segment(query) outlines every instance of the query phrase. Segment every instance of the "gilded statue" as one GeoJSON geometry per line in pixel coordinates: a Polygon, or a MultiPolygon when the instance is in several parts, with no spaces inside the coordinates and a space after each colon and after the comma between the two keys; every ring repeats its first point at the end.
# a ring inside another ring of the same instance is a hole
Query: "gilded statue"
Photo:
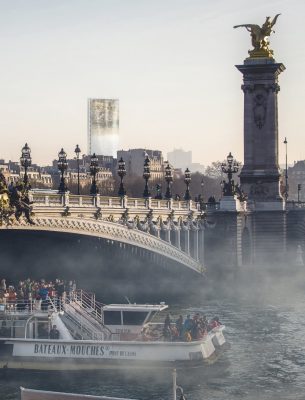
{"type": "Polygon", "coordinates": [[[18,222],[22,215],[24,215],[26,220],[29,224],[35,224],[31,218],[32,207],[31,206],[32,203],[29,198],[28,189],[23,182],[18,182],[15,184],[12,183],[8,186],[4,176],[0,171],[0,226],[4,224],[9,225],[12,223],[12,219],[13,215],[18,222]]]}
{"type": "Polygon", "coordinates": [[[280,14],[277,14],[271,22],[271,17],[266,17],[266,21],[264,23],[261,27],[255,24],[247,24],[237,25],[233,28],[244,27],[251,33],[252,45],[255,49],[249,51],[250,58],[264,57],[273,58],[273,51],[269,49],[269,37],[273,31],[272,29],[276,22],[280,14]]]}

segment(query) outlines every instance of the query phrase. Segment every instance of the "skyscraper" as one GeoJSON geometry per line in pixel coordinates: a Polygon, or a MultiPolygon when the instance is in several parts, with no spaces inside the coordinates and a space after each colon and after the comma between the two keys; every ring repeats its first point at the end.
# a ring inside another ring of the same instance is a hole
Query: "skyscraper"
{"type": "Polygon", "coordinates": [[[88,154],[115,156],[118,149],[119,131],[119,99],[88,99],[88,154]]]}

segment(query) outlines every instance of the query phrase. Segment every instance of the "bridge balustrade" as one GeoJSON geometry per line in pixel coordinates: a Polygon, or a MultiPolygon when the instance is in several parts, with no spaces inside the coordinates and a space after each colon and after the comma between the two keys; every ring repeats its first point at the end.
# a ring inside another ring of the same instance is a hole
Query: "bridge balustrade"
{"type": "Polygon", "coordinates": [[[286,210],[293,210],[300,209],[304,210],[305,208],[305,202],[289,201],[287,202],[286,203],[286,210]]]}
{"type": "Polygon", "coordinates": [[[126,198],[126,202],[125,203],[126,207],[134,208],[138,208],[147,209],[148,207],[148,200],[147,200],[143,198],[126,198]]]}
{"type": "Polygon", "coordinates": [[[35,206],[59,206],[80,207],[90,207],[113,208],[123,208],[150,209],[177,210],[190,210],[197,211],[198,209],[197,204],[191,201],[184,201],[168,200],[164,199],[160,200],[156,199],[132,198],[125,196],[125,198],[105,196],[80,195],[80,196],[67,193],[65,194],[44,194],[33,191],[31,193],[31,198],[35,206]]]}

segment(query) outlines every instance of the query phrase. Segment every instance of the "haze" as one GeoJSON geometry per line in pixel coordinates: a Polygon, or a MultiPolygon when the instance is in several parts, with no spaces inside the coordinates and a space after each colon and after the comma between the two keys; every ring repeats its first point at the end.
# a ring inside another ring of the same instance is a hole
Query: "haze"
{"type": "Polygon", "coordinates": [[[160,149],[166,152],[179,147],[193,151],[193,160],[206,165],[217,159],[224,159],[230,150],[238,160],[243,160],[243,94],[240,88],[243,78],[233,65],[242,63],[251,47],[250,34],[243,28],[233,30],[233,25],[245,23],[263,23],[267,15],[281,14],[274,28],[276,33],[271,36],[271,45],[277,62],[283,62],[287,69],[280,77],[279,112],[279,137],[280,163],[284,162],[284,136],[288,137],[288,160],[304,159],[304,139],[302,133],[305,127],[303,113],[305,90],[303,75],[305,60],[305,50],[302,44],[305,37],[304,22],[305,3],[300,0],[281,1],[207,0],[51,0],[1,0],[0,5],[0,46],[1,52],[0,75],[0,116],[1,158],[17,160],[20,156],[20,150],[26,141],[32,147],[33,162],[47,164],[55,157],[62,146],[72,158],[76,143],[87,153],[87,97],[120,98],[120,147],[125,149],[139,147],[160,149]]]}

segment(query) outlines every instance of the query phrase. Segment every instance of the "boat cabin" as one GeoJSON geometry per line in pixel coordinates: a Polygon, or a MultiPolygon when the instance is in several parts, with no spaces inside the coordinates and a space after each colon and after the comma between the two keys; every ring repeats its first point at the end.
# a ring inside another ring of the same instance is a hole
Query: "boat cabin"
{"type": "Polygon", "coordinates": [[[141,304],[112,304],[104,306],[102,310],[103,324],[115,334],[120,334],[122,339],[126,335],[126,339],[131,337],[129,335],[139,334],[144,326],[151,322],[157,313],[163,311],[169,307],[163,303],[160,304],[153,305],[141,304]]]}

